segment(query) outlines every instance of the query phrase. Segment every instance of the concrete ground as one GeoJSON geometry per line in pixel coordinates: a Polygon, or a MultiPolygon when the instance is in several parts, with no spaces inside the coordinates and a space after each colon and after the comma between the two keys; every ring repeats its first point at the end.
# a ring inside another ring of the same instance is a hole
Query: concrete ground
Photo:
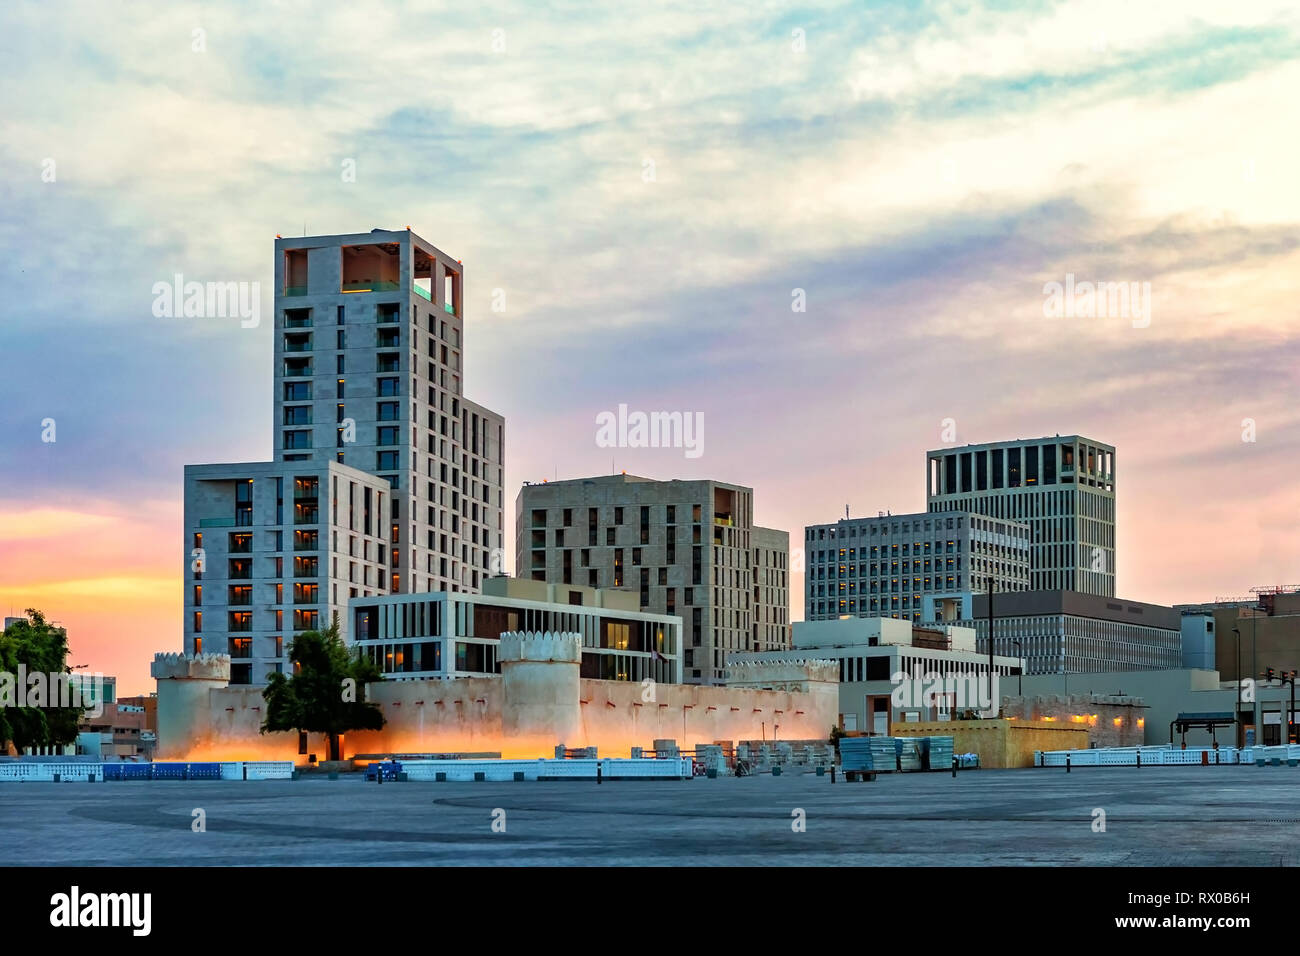
{"type": "Polygon", "coordinates": [[[1292,809],[1300,768],[1192,767],[1046,769],[885,775],[870,783],[831,783],[829,776],[793,775],[668,782],[428,783],[367,784],[360,779],[238,782],[0,783],[0,835],[9,865],[712,865],[936,865],[1271,866],[1300,864],[1300,811],[1292,809]],[[207,832],[192,831],[195,809],[203,809],[207,832]],[[493,832],[494,811],[504,810],[505,832],[493,832]],[[1097,809],[1105,812],[1105,832],[1093,832],[1097,809]],[[796,810],[803,810],[806,830],[795,833],[796,810]]]}

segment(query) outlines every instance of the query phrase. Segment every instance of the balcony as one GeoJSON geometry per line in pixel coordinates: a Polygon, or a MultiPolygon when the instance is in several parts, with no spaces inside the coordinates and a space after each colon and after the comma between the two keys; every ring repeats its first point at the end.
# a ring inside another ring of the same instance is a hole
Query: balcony
{"type": "Polygon", "coordinates": [[[310,316],[303,317],[299,316],[289,317],[287,314],[284,323],[284,328],[289,329],[308,329],[314,327],[310,316]]]}
{"type": "Polygon", "coordinates": [[[294,524],[299,525],[308,524],[312,525],[319,524],[319,509],[311,508],[313,509],[304,509],[300,511],[296,511],[294,517],[294,524]]]}
{"type": "Polygon", "coordinates": [[[198,526],[202,528],[231,527],[235,526],[235,517],[214,517],[208,518],[200,519],[198,526]]]}
{"type": "Polygon", "coordinates": [[[312,351],[312,343],[309,340],[305,341],[286,341],[283,350],[290,353],[312,351]]]}
{"type": "Polygon", "coordinates": [[[304,285],[305,286],[285,286],[284,297],[293,297],[304,296],[308,294],[308,287],[304,285]]]}
{"type": "Polygon", "coordinates": [[[724,515],[714,515],[714,524],[721,526],[730,527],[734,526],[732,517],[728,514],[724,515]]]}
{"type": "Polygon", "coordinates": [[[340,293],[349,293],[386,292],[400,291],[400,283],[393,281],[355,281],[341,283],[340,293]]]}
{"type": "Polygon", "coordinates": [[[295,540],[293,548],[294,551],[320,551],[318,539],[314,538],[295,540]]]}
{"type": "Polygon", "coordinates": [[[455,316],[456,314],[454,308],[451,303],[444,303],[444,311],[449,314],[455,316]]]}
{"type": "Polygon", "coordinates": [[[315,374],[313,365],[309,362],[299,360],[297,361],[286,361],[284,365],[284,377],[309,377],[315,374]]]}

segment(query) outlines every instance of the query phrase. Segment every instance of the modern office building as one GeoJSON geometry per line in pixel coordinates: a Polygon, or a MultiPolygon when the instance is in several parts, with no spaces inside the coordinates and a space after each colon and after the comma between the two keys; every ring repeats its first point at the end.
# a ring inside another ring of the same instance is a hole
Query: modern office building
{"type": "Polygon", "coordinates": [[[1010,687],[1005,679],[1020,674],[1021,660],[1007,656],[996,656],[993,663],[998,679],[990,697],[988,685],[988,656],[977,652],[975,631],[968,626],[946,625],[920,626],[905,620],[853,617],[819,622],[796,622],[793,626],[793,647],[783,651],[759,653],[745,652],[728,654],[728,663],[734,667],[757,663],[827,660],[838,663],[840,702],[839,726],[845,730],[891,735],[901,722],[952,719],[970,707],[977,697],[995,710],[1010,687]],[[944,682],[930,701],[926,699],[926,685],[937,687],[944,682]]]}
{"type": "Polygon", "coordinates": [[[575,633],[581,635],[580,677],[591,679],[682,684],[681,618],[642,612],[634,592],[499,577],[486,579],[481,595],[447,592],[352,599],[350,612],[355,643],[389,679],[481,677],[500,673],[497,650],[502,632],[575,633]]]}
{"type": "Polygon", "coordinates": [[[337,461],[383,477],[391,485],[389,592],[477,591],[484,576],[504,572],[503,511],[504,419],[465,398],[464,265],[410,231],[378,230],[360,234],[277,239],[275,285],[274,424],[275,461],[337,461]]]}
{"type": "Polygon", "coordinates": [[[638,594],[640,606],[653,613],[680,616],[684,623],[684,670],[687,683],[721,684],[724,679],[726,652],[789,646],[789,545],[787,532],[758,528],[753,523],[753,489],[711,480],[659,481],[624,474],[523,485],[516,502],[516,575],[555,584],[631,589],[638,594]]]}
{"type": "Polygon", "coordinates": [[[1030,591],[1075,591],[1087,594],[1113,596],[1115,592],[1115,447],[1076,435],[987,443],[927,451],[927,510],[933,512],[970,511],[1001,519],[1027,523],[1032,531],[1030,591]]]}
{"type": "Polygon", "coordinates": [[[954,511],[842,519],[832,524],[815,525],[805,528],[805,619],[822,622],[842,617],[892,618],[918,622],[972,620],[974,592],[987,589],[990,575],[998,592],[1027,590],[1030,578],[1030,529],[1025,523],[954,511]]]}
{"type": "MultiPolygon", "coordinates": [[[[993,595],[994,654],[1014,655],[1025,659],[1025,674],[1065,674],[1177,669],[1184,666],[1180,614],[1173,608],[1105,596],[1066,591],[1031,591],[993,595]]],[[[973,605],[981,652],[987,653],[988,619],[988,594],[977,594],[973,605]]]]}
{"type": "Polygon", "coordinates": [[[326,626],[337,611],[344,639],[349,637],[348,599],[396,592],[477,591],[486,576],[504,570],[503,519],[504,419],[464,397],[463,265],[409,231],[374,230],[370,233],[276,240],[273,423],[273,461],[189,466],[185,474],[185,650],[232,654],[231,683],[264,683],[267,674],[284,668],[294,632],[326,626]],[[194,553],[205,556],[200,571],[194,553]]]}
{"type": "Polygon", "coordinates": [[[326,627],[338,612],[342,634],[347,635],[346,607],[351,596],[387,594],[388,583],[390,486],[386,480],[335,461],[296,461],[185,466],[185,545],[184,646],[187,654],[214,653],[231,655],[231,684],[264,684],[268,673],[287,671],[287,650],[296,632],[326,627]]]}

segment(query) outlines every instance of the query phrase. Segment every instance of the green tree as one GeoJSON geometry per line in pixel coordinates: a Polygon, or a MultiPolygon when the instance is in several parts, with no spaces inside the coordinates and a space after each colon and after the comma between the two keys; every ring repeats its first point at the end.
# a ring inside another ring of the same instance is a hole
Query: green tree
{"type": "Polygon", "coordinates": [[[51,699],[42,707],[0,706],[0,745],[10,740],[19,752],[28,747],[62,746],[75,742],[78,732],[78,725],[86,708],[49,706],[58,703],[58,689],[55,676],[71,674],[67,664],[68,647],[65,630],[48,623],[41,611],[29,608],[25,610],[26,618],[11,625],[0,634],[0,672],[7,674],[15,693],[27,690],[17,687],[18,669],[21,664],[28,675],[40,673],[45,676],[51,699]]]}
{"type": "Polygon", "coordinates": [[[263,694],[266,706],[261,733],[293,731],[322,734],[326,737],[328,760],[340,760],[340,735],[352,730],[379,730],[386,722],[377,706],[365,700],[365,684],[382,678],[377,668],[368,658],[350,653],[340,639],[337,614],[325,630],[304,632],[295,638],[289,654],[293,669],[292,677],[277,673],[269,675],[263,694]]]}

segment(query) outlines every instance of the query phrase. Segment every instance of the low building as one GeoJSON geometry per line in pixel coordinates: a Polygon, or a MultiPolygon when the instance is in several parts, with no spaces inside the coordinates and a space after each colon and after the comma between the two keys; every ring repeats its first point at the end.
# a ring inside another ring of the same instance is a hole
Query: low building
{"type": "Polygon", "coordinates": [[[996,711],[1004,678],[1020,674],[1020,660],[1004,656],[993,659],[997,679],[990,696],[988,686],[988,657],[976,652],[975,632],[971,628],[952,625],[923,626],[887,618],[846,618],[822,622],[797,622],[793,629],[793,648],[786,651],[729,655],[729,682],[753,665],[818,659],[835,662],[839,670],[839,713],[837,724],[842,730],[891,735],[898,724],[922,720],[944,720],[968,710],[996,711]]]}
{"type": "Polygon", "coordinates": [[[1002,697],[1002,712],[1007,719],[1073,726],[1088,729],[1090,747],[1122,747],[1137,746],[1144,743],[1146,705],[1142,698],[1129,695],[1086,693],[1002,697]]]}
{"type": "MultiPolygon", "coordinates": [[[[1257,680],[1266,668],[1282,671],[1300,670],[1300,588],[1288,587],[1256,588],[1249,597],[1175,606],[1186,622],[1189,617],[1195,617],[1212,627],[1212,659],[1204,662],[1204,666],[1217,669],[1222,679],[1229,680],[1254,676],[1257,680]],[[1241,661],[1239,674],[1237,661],[1241,661]]],[[[1202,647],[1201,660],[1206,656],[1202,647]]]]}
{"type": "Polygon", "coordinates": [[[94,711],[88,712],[80,721],[76,749],[77,753],[109,760],[128,758],[152,759],[157,736],[149,725],[150,717],[144,707],[123,702],[107,701],[94,711]]]}
{"type": "MultiPolygon", "coordinates": [[[[1123,672],[1127,671],[1176,669],[1182,666],[1183,656],[1180,614],[1172,608],[1100,595],[1058,590],[995,594],[993,600],[994,653],[1024,657],[1027,674],[1123,672]]],[[[981,648],[987,649],[989,603],[987,593],[974,597],[975,623],[981,648]]]]}
{"type": "Polygon", "coordinates": [[[1235,682],[1223,680],[1217,671],[1180,668],[1167,670],[1025,676],[1022,693],[1028,697],[1064,697],[1071,700],[1081,694],[1139,698],[1146,707],[1142,724],[1145,744],[1186,743],[1190,746],[1233,745],[1235,740],[1244,745],[1275,745],[1285,742],[1287,722],[1292,721],[1290,685],[1260,681],[1254,685],[1254,701],[1235,682]],[[1240,723],[1234,727],[1232,718],[1239,706],[1240,693],[1240,723]],[[1189,722],[1185,734],[1179,724],[1180,718],[1189,722]]]}
{"type": "Polygon", "coordinates": [[[582,636],[582,678],[639,682],[647,679],[666,684],[682,683],[682,620],[677,616],[642,612],[635,591],[601,589],[498,576],[484,580],[482,594],[454,593],[405,594],[352,599],[350,607],[351,634],[356,644],[389,679],[416,679],[481,677],[499,673],[498,646],[501,633],[511,631],[572,632],[582,636]]]}

